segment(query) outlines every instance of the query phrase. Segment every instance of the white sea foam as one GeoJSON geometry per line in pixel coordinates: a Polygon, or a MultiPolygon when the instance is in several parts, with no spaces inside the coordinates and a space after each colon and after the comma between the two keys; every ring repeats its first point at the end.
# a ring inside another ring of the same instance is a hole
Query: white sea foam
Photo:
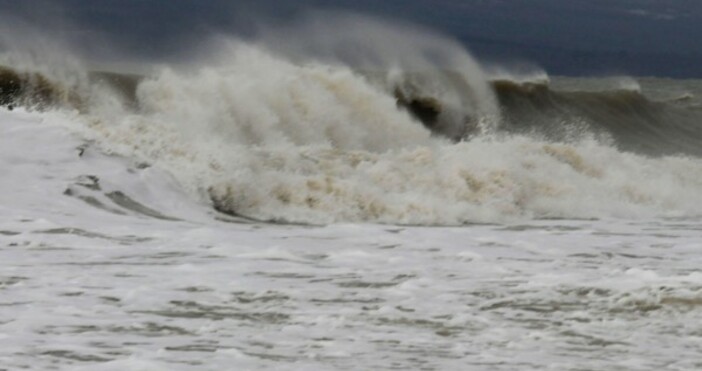
{"type": "MultiPolygon", "coordinates": [[[[700,350],[698,327],[702,304],[699,219],[638,218],[634,220],[521,220],[517,223],[446,228],[403,227],[363,224],[338,224],[319,227],[249,223],[219,215],[181,190],[167,170],[183,182],[207,183],[201,153],[183,145],[185,136],[171,126],[172,138],[157,138],[165,122],[151,129],[146,125],[93,134],[103,145],[91,145],[70,130],[85,124],[83,116],[52,112],[28,112],[20,108],[0,113],[0,268],[0,364],[9,369],[159,370],[264,369],[365,369],[404,368],[525,370],[562,369],[697,369],[700,350]],[[145,167],[133,158],[106,155],[100,148],[151,158],[155,166],[145,167]]],[[[546,177],[566,188],[588,186],[579,204],[574,194],[544,196],[536,209],[607,214],[619,206],[629,211],[631,201],[616,199],[611,183],[636,184],[648,170],[651,174],[638,187],[668,202],[683,184],[694,188],[699,175],[686,159],[647,159],[589,142],[568,147],[518,137],[504,140],[480,140],[453,145],[440,140],[386,151],[314,149],[305,161],[324,163],[339,179],[346,175],[337,164],[351,152],[377,158],[378,171],[347,177],[352,186],[435,188],[434,179],[444,179],[449,191],[456,168],[489,175],[486,195],[539,189],[535,179],[546,177]],[[406,177],[407,182],[378,181],[386,175],[406,177]],[[592,162],[606,169],[599,179],[592,162]],[[570,150],[583,156],[581,164],[570,150]]],[[[282,181],[306,174],[300,168],[304,146],[272,143],[250,148],[243,164],[273,162],[282,181]]],[[[443,192],[437,204],[444,212],[457,196],[443,192]]],[[[645,213],[672,206],[642,203],[645,213]]],[[[418,190],[417,201],[437,196],[418,190]]],[[[278,216],[292,214],[286,208],[269,211],[278,216]]],[[[254,191],[256,178],[242,178],[254,191]]],[[[692,200],[688,194],[679,194],[681,203],[692,200]]],[[[384,195],[391,201],[405,195],[384,195]]]]}

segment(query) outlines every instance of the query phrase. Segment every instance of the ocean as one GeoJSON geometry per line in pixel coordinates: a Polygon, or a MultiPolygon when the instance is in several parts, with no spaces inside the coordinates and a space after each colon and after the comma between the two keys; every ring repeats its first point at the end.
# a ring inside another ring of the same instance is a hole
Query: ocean
{"type": "Polygon", "coordinates": [[[477,63],[461,45],[432,34],[417,34],[371,22],[331,44],[327,38],[295,46],[221,39],[211,53],[177,63],[118,68],[92,65],[71,55],[5,51],[0,61],[0,370],[546,370],[693,370],[702,368],[702,162],[702,81],[630,77],[553,77],[542,71],[518,73],[477,63]]]}

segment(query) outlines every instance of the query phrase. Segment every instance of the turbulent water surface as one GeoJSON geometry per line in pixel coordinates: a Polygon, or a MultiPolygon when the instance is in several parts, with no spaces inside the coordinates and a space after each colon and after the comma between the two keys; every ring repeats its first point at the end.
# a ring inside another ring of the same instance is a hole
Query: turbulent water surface
{"type": "Polygon", "coordinates": [[[273,43],[267,46],[231,40],[220,42],[217,52],[196,62],[144,69],[133,75],[84,67],[76,60],[48,65],[20,51],[7,51],[0,59],[0,284],[0,369],[171,370],[275,369],[690,370],[702,368],[702,255],[702,149],[701,81],[622,77],[566,78],[487,73],[456,43],[431,34],[406,35],[406,31],[371,22],[345,36],[342,54],[322,38],[291,49],[305,51],[304,57],[273,43]],[[364,44],[369,29],[375,36],[373,45],[364,44]]]}

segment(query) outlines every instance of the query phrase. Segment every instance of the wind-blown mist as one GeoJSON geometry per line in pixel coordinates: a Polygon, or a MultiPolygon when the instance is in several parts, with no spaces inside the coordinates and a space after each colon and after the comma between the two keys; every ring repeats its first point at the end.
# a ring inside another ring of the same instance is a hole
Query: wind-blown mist
{"type": "Polygon", "coordinates": [[[270,47],[297,61],[315,60],[335,64],[341,64],[397,90],[405,96],[423,96],[435,98],[441,102],[442,108],[441,129],[450,136],[460,136],[466,132],[466,120],[489,119],[497,121],[499,114],[493,93],[489,88],[482,69],[465,48],[459,42],[415,25],[385,21],[364,16],[321,12],[312,14],[291,26],[275,28],[262,27],[258,37],[266,47],[270,47]]]}

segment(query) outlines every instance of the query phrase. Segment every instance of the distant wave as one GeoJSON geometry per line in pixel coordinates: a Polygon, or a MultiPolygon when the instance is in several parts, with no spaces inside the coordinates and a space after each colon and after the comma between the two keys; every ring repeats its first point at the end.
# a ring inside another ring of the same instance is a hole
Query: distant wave
{"type": "Polygon", "coordinates": [[[700,124],[702,117],[699,112],[665,102],[652,101],[637,89],[620,89],[596,91],[553,91],[548,84],[528,83],[522,84],[509,81],[497,81],[492,84],[499,100],[503,118],[501,129],[513,133],[528,133],[541,135],[550,140],[564,141],[572,137],[574,129],[597,135],[611,138],[619,149],[649,155],[661,155],[684,154],[698,156],[702,155],[702,128],[700,124]]]}

